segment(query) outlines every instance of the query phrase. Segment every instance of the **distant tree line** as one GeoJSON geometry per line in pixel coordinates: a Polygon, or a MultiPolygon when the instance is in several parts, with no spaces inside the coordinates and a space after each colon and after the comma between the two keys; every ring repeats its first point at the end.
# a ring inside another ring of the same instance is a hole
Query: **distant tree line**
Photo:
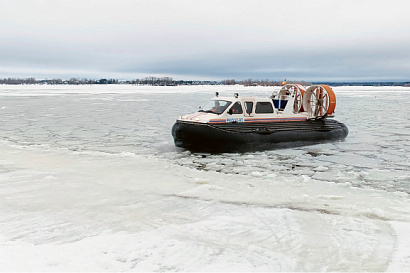
{"type": "MultiPolygon", "coordinates": [[[[234,80],[236,79],[229,79],[221,81],[221,84],[226,85],[233,85],[237,84],[245,86],[281,86],[283,83],[283,81],[273,81],[268,79],[262,80],[257,80],[249,78],[250,79],[239,81],[234,80]]],[[[287,83],[300,84],[304,85],[305,86],[311,85],[311,83],[310,82],[300,81],[286,81],[287,83]]]]}
{"type": "MultiPolygon", "coordinates": [[[[28,78],[0,78],[0,84],[18,85],[25,84],[40,84],[57,85],[64,84],[73,85],[96,84],[127,84],[140,85],[163,86],[194,85],[232,85],[255,86],[281,86],[283,81],[275,81],[267,79],[263,80],[253,79],[250,78],[245,80],[238,81],[234,79],[228,79],[220,81],[197,81],[175,80],[171,77],[156,77],[150,76],[142,79],[127,80],[109,79],[104,78],[100,79],[74,78],[74,77],[64,80],[59,78],[38,80],[32,77],[28,78]]],[[[348,85],[357,86],[405,86],[410,87],[410,82],[313,82],[313,84],[327,84],[333,86],[350,86],[348,85]]],[[[287,83],[300,84],[307,86],[312,85],[312,82],[300,81],[286,81],[287,83]]]]}
{"type": "Polygon", "coordinates": [[[34,78],[2,78],[4,79],[0,79],[0,84],[35,84],[39,82],[34,78]]]}
{"type": "Polygon", "coordinates": [[[34,78],[6,78],[0,79],[0,84],[9,84],[13,85],[30,84],[42,84],[57,85],[64,84],[73,85],[96,84],[128,84],[141,85],[164,86],[191,85],[212,85],[221,84],[216,81],[195,81],[175,80],[170,77],[154,77],[150,76],[142,79],[128,80],[108,79],[104,79],[106,78],[94,80],[96,79],[78,78],[72,78],[64,80],[59,78],[39,80],[37,80],[34,78]]]}
{"type": "Polygon", "coordinates": [[[371,81],[373,82],[313,82],[313,84],[326,84],[332,86],[378,86],[397,86],[410,87],[410,82],[375,82],[371,81]]]}
{"type": "Polygon", "coordinates": [[[152,76],[141,79],[137,79],[132,81],[128,81],[125,83],[129,83],[139,85],[163,86],[168,86],[187,85],[214,85],[221,84],[216,81],[193,81],[179,80],[175,80],[171,77],[155,77],[152,76]]]}
{"type": "Polygon", "coordinates": [[[77,78],[71,78],[67,80],[63,80],[58,78],[53,79],[37,80],[34,78],[2,78],[4,79],[0,79],[0,84],[9,84],[13,85],[26,84],[51,84],[49,85],[64,84],[76,85],[83,84],[118,84],[120,80],[114,79],[103,79],[95,80],[84,78],[79,79],[77,78]]]}

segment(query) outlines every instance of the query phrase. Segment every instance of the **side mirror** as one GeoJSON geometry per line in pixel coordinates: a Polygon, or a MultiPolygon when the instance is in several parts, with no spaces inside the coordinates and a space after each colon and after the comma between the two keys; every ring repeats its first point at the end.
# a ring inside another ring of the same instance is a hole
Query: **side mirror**
{"type": "Polygon", "coordinates": [[[231,115],[233,114],[232,108],[228,110],[228,114],[231,115]]]}

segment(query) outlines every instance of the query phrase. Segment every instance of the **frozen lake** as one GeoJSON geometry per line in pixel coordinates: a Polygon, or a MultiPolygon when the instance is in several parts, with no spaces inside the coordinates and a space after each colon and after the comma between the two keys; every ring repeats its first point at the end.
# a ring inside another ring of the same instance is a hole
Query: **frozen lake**
{"type": "Polygon", "coordinates": [[[346,124],[350,131],[346,141],[270,151],[228,154],[194,154],[174,147],[170,130],[178,115],[194,112],[218,91],[223,95],[239,94],[268,96],[276,89],[264,87],[214,86],[154,87],[124,85],[88,86],[0,86],[0,271],[293,271],[410,271],[410,199],[410,87],[334,87],[337,98],[336,119],[346,124]]]}

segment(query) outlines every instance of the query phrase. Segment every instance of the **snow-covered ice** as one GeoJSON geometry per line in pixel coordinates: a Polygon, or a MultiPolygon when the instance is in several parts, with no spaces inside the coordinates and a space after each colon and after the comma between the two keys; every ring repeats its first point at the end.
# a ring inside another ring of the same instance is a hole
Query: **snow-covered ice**
{"type": "Polygon", "coordinates": [[[195,154],[173,147],[170,128],[178,115],[194,111],[217,91],[230,94],[237,89],[239,93],[269,95],[272,89],[216,86],[186,87],[94,86],[0,86],[0,271],[410,271],[410,172],[409,168],[410,134],[407,106],[410,102],[410,88],[339,87],[335,89],[338,100],[336,119],[347,124],[351,133],[345,141],[288,149],[240,154],[195,154]],[[387,120],[383,115],[393,104],[394,108],[387,120]]]}

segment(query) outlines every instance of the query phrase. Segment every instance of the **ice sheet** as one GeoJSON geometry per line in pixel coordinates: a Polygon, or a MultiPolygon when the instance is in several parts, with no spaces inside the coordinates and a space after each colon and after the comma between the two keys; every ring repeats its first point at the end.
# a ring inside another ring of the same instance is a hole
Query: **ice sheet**
{"type": "Polygon", "coordinates": [[[288,178],[279,175],[270,179],[201,171],[141,156],[100,154],[63,151],[41,152],[36,148],[16,148],[1,144],[1,156],[3,171],[0,175],[1,195],[0,250],[1,270],[66,271],[125,271],[129,270],[148,271],[190,271],[207,270],[226,271],[384,271],[390,266],[394,269],[407,269],[408,258],[403,254],[408,245],[397,245],[407,233],[402,229],[395,230],[391,223],[408,223],[410,203],[407,197],[378,190],[362,190],[348,186],[317,181],[308,177],[288,178]]]}
{"type": "Polygon", "coordinates": [[[53,87],[31,86],[0,86],[0,271],[410,271],[409,214],[410,173],[407,111],[409,88],[335,88],[338,99],[336,119],[347,124],[351,133],[345,141],[288,149],[240,154],[197,154],[177,149],[173,146],[170,128],[178,115],[194,111],[217,91],[231,93],[237,88],[241,94],[257,94],[268,96],[272,90],[268,88],[220,87],[185,87],[181,88],[124,86],[63,86],[53,87]],[[393,106],[401,111],[386,118],[384,114],[393,106]]]}

